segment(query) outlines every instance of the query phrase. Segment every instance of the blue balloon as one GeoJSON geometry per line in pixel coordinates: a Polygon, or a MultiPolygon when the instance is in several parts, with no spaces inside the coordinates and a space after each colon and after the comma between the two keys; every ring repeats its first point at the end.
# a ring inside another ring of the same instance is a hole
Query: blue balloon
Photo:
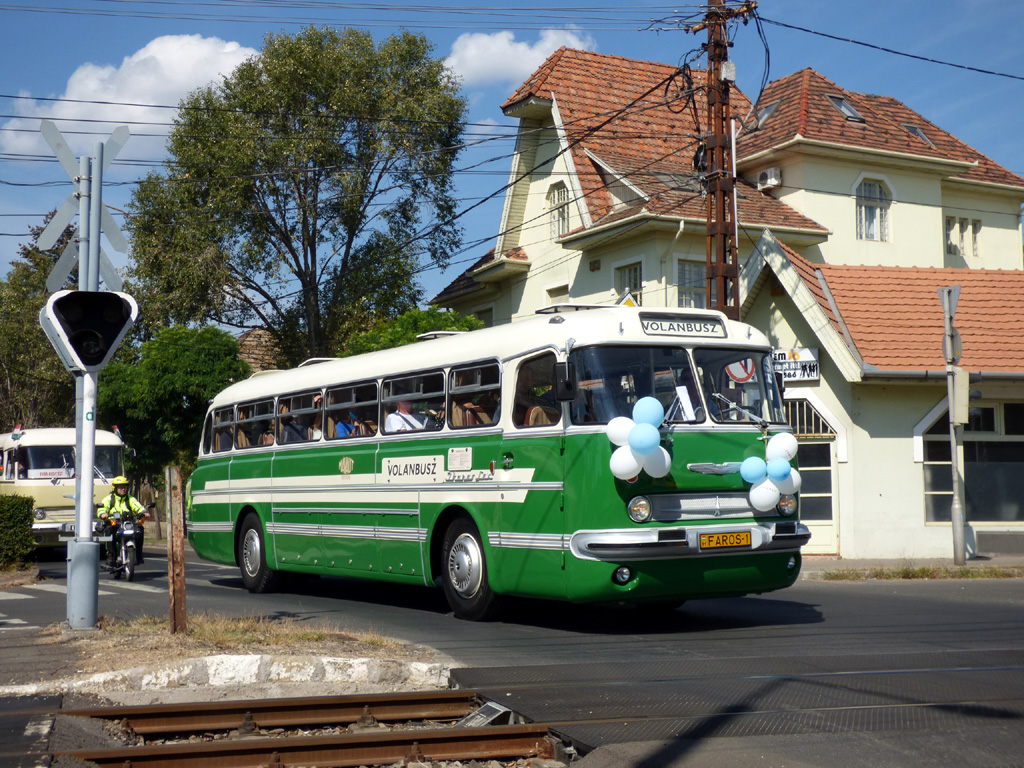
{"type": "Polygon", "coordinates": [[[646,396],[639,399],[635,404],[632,411],[633,420],[638,424],[644,423],[658,427],[664,422],[665,415],[664,406],[655,398],[650,396],[646,396]]]}
{"type": "Polygon", "coordinates": [[[745,458],[740,467],[740,474],[744,481],[754,484],[766,476],[766,464],[764,460],[755,456],[745,458]]]}
{"type": "Polygon", "coordinates": [[[767,462],[767,474],[770,479],[777,482],[787,479],[791,472],[791,466],[786,458],[777,457],[767,462]]]}
{"type": "Polygon", "coordinates": [[[661,436],[659,430],[654,426],[648,423],[637,423],[631,431],[628,440],[630,448],[636,453],[640,455],[647,455],[655,451],[659,445],[661,436]]]}

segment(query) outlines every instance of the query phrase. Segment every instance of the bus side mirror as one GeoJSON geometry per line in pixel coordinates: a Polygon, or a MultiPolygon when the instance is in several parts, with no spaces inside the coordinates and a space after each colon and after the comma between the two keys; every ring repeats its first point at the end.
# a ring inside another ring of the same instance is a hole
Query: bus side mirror
{"type": "Polygon", "coordinates": [[[556,399],[560,402],[572,401],[576,398],[577,390],[577,385],[575,367],[574,363],[568,362],[556,362],[554,371],[555,391],[556,399]]]}

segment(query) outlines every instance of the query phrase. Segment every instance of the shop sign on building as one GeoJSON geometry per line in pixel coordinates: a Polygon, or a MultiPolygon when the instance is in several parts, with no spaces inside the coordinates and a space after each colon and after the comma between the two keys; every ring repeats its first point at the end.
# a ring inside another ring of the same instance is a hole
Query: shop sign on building
{"type": "Polygon", "coordinates": [[[819,381],[818,348],[794,348],[792,349],[778,349],[773,352],[774,367],[777,373],[781,374],[784,381],[819,381]]]}

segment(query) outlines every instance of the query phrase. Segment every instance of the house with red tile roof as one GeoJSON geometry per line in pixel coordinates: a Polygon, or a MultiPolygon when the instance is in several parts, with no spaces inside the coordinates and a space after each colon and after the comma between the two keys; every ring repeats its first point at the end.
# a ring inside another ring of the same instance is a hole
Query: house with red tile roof
{"type": "MultiPolygon", "coordinates": [[[[738,249],[743,266],[740,283],[741,318],[768,334],[785,377],[788,417],[801,443],[802,517],[815,534],[804,552],[856,558],[952,558],[950,518],[952,452],[947,411],[943,311],[937,291],[948,285],[962,286],[955,322],[963,344],[962,366],[985,375],[955,450],[965,479],[968,553],[1024,549],[1024,430],[1024,356],[1018,352],[1024,258],[1021,228],[1024,180],[893,98],[847,91],[818,72],[806,69],[768,84],[755,106],[734,88],[730,102],[738,131],[736,140],[738,249]]],[[[506,115],[519,119],[519,133],[496,246],[434,298],[434,303],[477,315],[492,323],[512,322],[558,302],[615,303],[627,292],[645,306],[704,307],[706,230],[705,190],[695,162],[706,113],[702,71],[560,48],[502,105],[506,115]]]]}

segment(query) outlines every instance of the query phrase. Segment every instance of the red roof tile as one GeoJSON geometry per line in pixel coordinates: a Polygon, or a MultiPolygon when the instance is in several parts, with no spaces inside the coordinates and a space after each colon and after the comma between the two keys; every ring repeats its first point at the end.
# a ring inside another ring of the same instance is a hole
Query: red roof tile
{"type": "MultiPolygon", "coordinates": [[[[706,210],[699,193],[681,194],[654,173],[694,178],[692,163],[698,136],[706,123],[706,100],[700,88],[707,73],[693,70],[689,84],[677,66],[563,48],[555,52],[502,106],[506,111],[533,97],[555,102],[570,145],[570,152],[593,223],[604,223],[632,215],[613,208],[613,201],[605,186],[608,181],[587,151],[657,199],[647,204],[648,211],[666,215],[702,217],[706,210]],[[691,101],[680,94],[697,85],[697,97],[691,101]]],[[[749,187],[740,198],[740,219],[749,226],[798,227],[828,231],[819,225],[771,197],[749,187]]],[[[731,89],[731,105],[735,112],[746,115],[751,103],[738,89],[731,89]]]]}
{"type": "Polygon", "coordinates": [[[759,109],[778,101],[778,106],[758,130],[742,132],[738,142],[738,154],[744,158],[800,137],[806,140],[825,142],[856,148],[886,151],[932,159],[946,159],[977,164],[973,168],[954,175],[955,178],[1024,187],[1024,179],[1008,170],[937,126],[894,98],[846,91],[816,71],[807,68],[768,84],[759,100],[759,109]],[[829,100],[829,95],[843,98],[864,118],[863,122],[848,119],[829,100]],[[927,136],[928,142],[905,127],[914,126],[927,136]]]}
{"type": "Polygon", "coordinates": [[[938,291],[945,286],[961,285],[961,293],[954,321],[963,341],[963,355],[960,365],[972,371],[1024,373],[1024,271],[824,265],[812,264],[784,247],[789,259],[836,328],[840,327],[815,272],[819,269],[836,304],[839,314],[864,362],[884,371],[935,371],[944,369],[942,342],[944,332],[943,313],[938,291]]]}

